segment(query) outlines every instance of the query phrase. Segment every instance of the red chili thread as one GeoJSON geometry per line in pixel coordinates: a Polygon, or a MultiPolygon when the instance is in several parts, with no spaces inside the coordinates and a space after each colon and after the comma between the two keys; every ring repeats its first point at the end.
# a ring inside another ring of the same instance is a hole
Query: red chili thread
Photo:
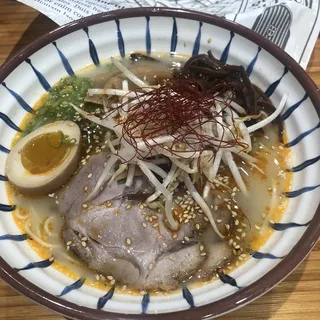
{"type": "MultiPolygon", "coordinates": [[[[137,96],[142,100],[132,104],[132,100],[122,104],[117,108],[123,110],[127,103],[130,103],[130,109],[125,119],[120,121],[122,128],[122,136],[125,141],[134,148],[141,159],[147,159],[156,149],[161,148],[173,154],[185,159],[191,158],[195,152],[202,152],[206,150],[211,150],[215,153],[220,148],[230,148],[237,145],[244,148],[247,146],[243,142],[239,141],[239,135],[235,136],[231,129],[227,126],[223,126],[223,132],[229,131],[233,136],[232,140],[219,139],[203,133],[199,133],[196,129],[203,128],[204,123],[217,123],[222,118],[224,109],[230,107],[230,103],[235,95],[234,90],[235,83],[231,85],[225,81],[221,81],[206,91],[201,91],[196,80],[190,79],[173,78],[166,81],[166,83],[151,91],[137,96]],[[174,140],[166,149],[162,144],[156,143],[154,139],[165,135],[174,136],[174,140]],[[217,102],[221,102],[224,106],[220,113],[214,112],[213,106],[217,102]],[[137,140],[144,142],[147,147],[147,152],[140,150],[137,145],[137,140]],[[176,153],[181,151],[190,153],[190,157],[182,157],[176,153]],[[214,94],[227,91],[232,93],[225,97],[214,94]],[[176,150],[179,145],[187,146],[188,151],[176,150]],[[153,146],[148,142],[153,141],[153,146]]],[[[115,112],[111,111],[107,116],[115,112]]]]}

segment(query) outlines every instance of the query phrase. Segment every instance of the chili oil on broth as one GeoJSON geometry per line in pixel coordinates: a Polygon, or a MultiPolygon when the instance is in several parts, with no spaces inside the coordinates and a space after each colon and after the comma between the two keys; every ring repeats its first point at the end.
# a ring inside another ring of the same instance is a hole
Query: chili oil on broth
{"type": "MultiPolygon", "coordinates": [[[[231,253],[235,248],[234,243],[240,244],[241,249],[228,260],[221,262],[221,271],[227,273],[238,267],[250,257],[250,250],[257,250],[269,239],[273,232],[269,225],[269,220],[280,221],[288,205],[288,199],[280,195],[284,192],[291,189],[292,173],[285,171],[291,158],[291,153],[290,149],[282,147],[282,143],[278,141],[276,126],[271,124],[264,128],[264,134],[254,133],[252,155],[258,160],[257,164],[266,174],[261,173],[256,169],[241,161],[236,162],[243,175],[249,192],[248,198],[236,191],[234,196],[245,217],[240,217],[238,225],[234,226],[236,231],[232,233],[231,239],[226,239],[231,253]]],[[[32,249],[43,259],[54,257],[53,267],[72,279],[76,280],[80,277],[86,278],[86,284],[104,290],[114,285],[110,280],[100,274],[98,281],[96,272],[91,270],[79,259],[68,250],[61,238],[61,230],[65,220],[59,213],[54,195],[50,195],[38,197],[24,197],[7,182],[7,189],[10,203],[14,204],[18,207],[13,213],[14,220],[22,233],[31,233],[35,236],[27,240],[32,249]],[[38,237],[45,242],[41,244],[37,241],[38,237]],[[25,225],[29,218],[31,226],[25,225]]],[[[109,73],[119,74],[108,61],[99,68],[89,66],[79,71],[77,76],[91,78],[94,87],[103,88],[109,73]]],[[[86,136],[87,140],[82,149],[82,161],[80,165],[85,163],[85,159],[106,148],[102,142],[106,134],[106,130],[99,128],[91,136],[98,135],[98,142],[88,151],[88,146],[93,139],[86,136]]],[[[168,66],[172,65],[172,57],[160,55],[164,62],[156,67],[153,72],[147,75],[144,80],[162,81],[167,73],[168,66]]],[[[184,281],[193,287],[198,287],[217,279],[217,272],[212,272],[212,279],[198,279],[195,275],[184,281]]],[[[217,177],[221,182],[230,181],[232,186],[232,175],[226,170],[217,177]]],[[[116,289],[123,293],[140,294],[138,290],[124,287],[120,284],[116,289]]],[[[43,105],[47,98],[45,93],[34,106],[34,110],[38,110],[43,105]]],[[[180,56],[173,62],[173,67],[178,67],[187,57],[180,56]]],[[[28,114],[22,122],[20,127],[24,129],[32,116],[28,114]]],[[[12,142],[13,146],[21,137],[22,133],[18,133],[12,142]]],[[[227,191],[216,184],[216,189],[229,196],[227,191]]],[[[110,79],[111,85],[116,88],[118,79],[110,79]]],[[[154,66],[153,62],[144,62],[147,67],[154,66]]],[[[168,294],[165,292],[156,290],[153,294],[168,294]]],[[[130,64],[129,59],[124,59],[126,66],[130,64]]],[[[284,140],[286,136],[284,132],[284,140]]]]}

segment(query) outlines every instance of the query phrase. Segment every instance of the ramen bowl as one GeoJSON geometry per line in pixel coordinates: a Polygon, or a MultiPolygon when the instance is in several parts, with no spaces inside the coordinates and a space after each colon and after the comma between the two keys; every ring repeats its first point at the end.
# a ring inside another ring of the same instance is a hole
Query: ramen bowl
{"type": "Polygon", "coordinates": [[[88,17],[61,27],[45,35],[26,47],[0,68],[1,131],[0,142],[0,228],[1,276],[10,286],[34,301],[70,319],[148,319],[188,319],[213,318],[243,306],[264,294],[291,273],[306,256],[316,243],[320,234],[320,212],[319,208],[320,192],[320,124],[319,120],[320,102],[318,89],[303,69],[281,49],[261,36],[244,27],[215,16],[177,9],[142,8],[115,11],[88,17]],[[228,275],[220,274],[217,280],[198,287],[184,287],[167,295],[152,295],[147,292],[131,295],[112,289],[104,290],[87,286],[84,278],[72,279],[53,268],[53,258],[42,259],[29,247],[26,234],[21,234],[12,217],[15,205],[9,202],[6,190],[5,162],[11,147],[11,143],[23,119],[43,94],[62,78],[92,64],[99,65],[101,61],[112,56],[125,56],[134,51],[174,53],[191,56],[209,51],[225,63],[243,66],[252,82],[265,92],[274,105],[278,105],[283,94],[288,91],[289,97],[280,118],[286,129],[288,141],[283,147],[291,148],[293,155],[292,164],[285,169],[293,173],[292,188],[282,195],[289,199],[288,206],[281,220],[269,222],[274,231],[266,243],[256,251],[251,251],[251,258],[228,275]]]}

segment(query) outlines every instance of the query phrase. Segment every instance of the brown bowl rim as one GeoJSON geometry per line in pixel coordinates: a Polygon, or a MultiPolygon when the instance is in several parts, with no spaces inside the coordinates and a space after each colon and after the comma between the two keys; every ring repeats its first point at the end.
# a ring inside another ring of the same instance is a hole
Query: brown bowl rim
{"type": "MultiPolygon", "coordinates": [[[[316,244],[320,234],[320,204],[311,222],[300,240],[286,257],[268,273],[250,285],[223,299],[198,307],[182,311],[158,314],[125,314],[102,311],[81,306],[56,297],[28,281],[11,267],[0,256],[0,275],[3,280],[20,293],[43,306],[69,318],[83,320],[122,319],[156,319],[167,320],[180,318],[185,320],[198,319],[203,319],[224,314],[232,310],[240,308],[264,294],[289,275],[303,260],[316,244]]],[[[224,28],[249,39],[271,54],[287,67],[307,92],[319,116],[320,116],[320,93],[317,87],[302,67],[284,51],[262,36],[243,26],[214,15],[194,11],[175,8],[145,8],[122,9],[94,15],[72,22],[47,33],[21,50],[0,68],[0,82],[4,81],[7,76],[22,62],[31,55],[46,45],[63,36],[82,28],[103,22],[126,18],[150,16],[175,17],[204,22],[224,28]]]]}

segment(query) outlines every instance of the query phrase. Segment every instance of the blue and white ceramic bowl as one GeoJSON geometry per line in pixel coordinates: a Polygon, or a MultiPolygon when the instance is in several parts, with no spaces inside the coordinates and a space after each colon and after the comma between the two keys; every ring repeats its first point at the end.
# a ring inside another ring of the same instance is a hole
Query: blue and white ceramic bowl
{"type": "Polygon", "coordinates": [[[28,46],[0,69],[0,103],[1,107],[0,138],[0,230],[1,276],[12,287],[37,302],[70,318],[77,319],[136,319],[157,314],[154,318],[163,319],[194,319],[214,317],[240,307],[265,293],[294,270],[316,243],[320,233],[320,212],[319,208],[320,190],[320,124],[319,120],[320,102],[318,89],[300,66],[283,51],[259,35],[246,28],[211,15],[174,9],[162,9],[143,8],[116,11],[83,19],[57,29],[28,46]],[[222,275],[219,280],[195,289],[186,288],[177,293],[165,296],[151,296],[147,293],[140,296],[131,296],[110,291],[106,292],[86,286],[83,278],[75,282],[53,268],[49,259],[42,261],[27,244],[25,235],[20,234],[11,214],[15,207],[9,204],[5,188],[4,164],[13,138],[22,120],[42,95],[61,78],[91,64],[99,65],[101,61],[112,56],[124,56],[133,51],[167,52],[191,55],[205,52],[209,49],[224,62],[244,66],[252,82],[259,86],[276,106],[284,92],[290,92],[285,111],[281,114],[290,142],[285,146],[293,148],[294,162],[288,170],[294,172],[292,189],[284,195],[291,199],[282,220],[270,225],[275,231],[266,244],[253,254],[250,260],[229,275],[222,275]]]}

